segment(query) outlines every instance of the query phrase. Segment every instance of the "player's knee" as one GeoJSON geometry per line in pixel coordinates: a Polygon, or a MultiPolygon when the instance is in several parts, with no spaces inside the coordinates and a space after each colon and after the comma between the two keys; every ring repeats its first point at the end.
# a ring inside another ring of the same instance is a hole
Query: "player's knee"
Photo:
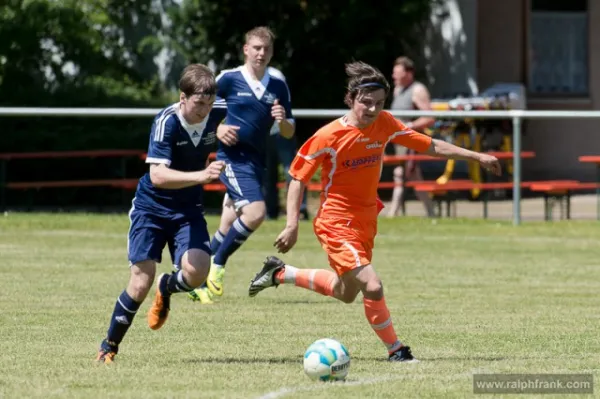
{"type": "Polygon", "coordinates": [[[380,300],[383,296],[383,285],[381,280],[378,277],[368,280],[363,290],[363,294],[365,298],[373,300],[380,300]]]}
{"type": "Polygon", "coordinates": [[[339,283],[334,288],[334,297],[338,299],[343,303],[350,304],[354,302],[360,291],[360,289],[358,286],[349,284],[343,284],[339,283]]]}
{"type": "Polygon", "coordinates": [[[181,266],[185,274],[186,281],[191,287],[196,288],[200,286],[206,279],[208,275],[210,267],[210,255],[204,251],[197,249],[189,249],[182,258],[181,266]]]}
{"type": "Polygon", "coordinates": [[[156,268],[155,262],[149,260],[147,261],[141,262],[131,266],[131,275],[127,291],[128,291],[134,300],[141,302],[146,297],[152,286],[155,278],[156,268]]]}
{"type": "Polygon", "coordinates": [[[254,230],[263,222],[266,216],[266,205],[264,201],[257,201],[249,204],[245,206],[242,210],[242,215],[244,223],[251,229],[254,230]]]}
{"type": "Polygon", "coordinates": [[[358,291],[356,292],[346,292],[340,299],[343,303],[350,304],[352,304],[355,300],[358,295],[358,291]]]}

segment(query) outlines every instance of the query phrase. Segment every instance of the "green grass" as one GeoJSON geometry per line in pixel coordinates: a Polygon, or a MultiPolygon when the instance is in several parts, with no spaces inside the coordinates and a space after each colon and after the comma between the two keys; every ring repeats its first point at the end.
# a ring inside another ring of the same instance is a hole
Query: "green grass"
{"type": "MultiPolygon", "coordinates": [[[[35,214],[11,214],[0,219],[0,397],[88,398],[95,397],[140,397],[257,398],[272,392],[271,397],[301,398],[355,397],[360,398],[437,397],[446,398],[472,396],[472,373],[593,373],[597,378],[600,361],[600,228],[596,222],[527,223],[516,228],[509,224],[485,221],[400,219],[381,220],[373,264],[384,282],[386,299],[401,339],[411,346],[414,354],[422,360],[420,364],[388,364],[385,350],[365,320],[360,299],[350,306],[289,285],[265,291],[251,300],[247,295],[247,285],[266,255],[273,254],[272,242],[285,222],[267,222],[229,262],[224,297],[210,307],[188,301],[185,295],[174,297],[169,321],[158,333],[147,328],[145,316],[150,300],[143,304],[120,349],[116,364],[109,367],[92,363],[98,346],[105,334],[114,303],[128,280],[126,249],[127,215],[35,214]],[[352,355],[352,363],[347,384],[312,383],[302,372],[302,354],[313,340],[332,336],[345,344],[352,355]]],[[[310,223],[304,223],[297,247],[283,259],[297,266],[327,268],[326,258],[312,233],[310,223]]],[[[167,251],[160,271],[170,271],[167,251]]],[[[211,233],[219,220],[209,218],[211,233]]]]}

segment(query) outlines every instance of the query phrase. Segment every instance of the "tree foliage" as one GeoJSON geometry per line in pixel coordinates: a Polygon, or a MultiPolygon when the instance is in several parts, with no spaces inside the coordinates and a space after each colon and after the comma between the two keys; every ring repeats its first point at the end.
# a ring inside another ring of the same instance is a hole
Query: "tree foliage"
{"type": "Polygon", "coordinates": [[[115,0],[9,0],[0,6],[0,95],[0,103],[7,105],[46,105],[91,106],[122,105],[151,102],[161,90],[153,61],[155,48],[151,47],[152,39],[160,30],[160,12],[152,8],[152,0],[123,1],[115,0]]]}
{"type": "Polygon", "coordinates": [[[326,1],[304,0],[250,0],[241,2],[237,0],[183,0],[181,7],[171,9],[172,24],[170,34],[172,47],[185,56],[191,62],[207,62],[214,61],[219,69],[235,66],[242,62],[242,49],[244,33],[255,26],[266,25],[276,32],[275,54],[272,63],[282,69],[290,84],[295,106],[304,108],[329,107],[343,107],[343,96],[345,84],[344,64],[353,60],[361,60],[375,65],[387,75],[391,74],[391,64],[398,55],[414,53],[419,43],[419,37],[415,37],[416,30],[428,16],[432,5],[432,0],[405,0],[393,2],[376,2],[365,0],[330,0],[326,1]]]}

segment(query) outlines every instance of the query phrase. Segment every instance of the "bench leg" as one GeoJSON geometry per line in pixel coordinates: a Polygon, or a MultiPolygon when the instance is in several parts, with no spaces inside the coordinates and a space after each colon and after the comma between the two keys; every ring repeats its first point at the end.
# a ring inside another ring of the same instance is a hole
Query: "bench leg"
{"type": "Polygon", "coordinates": [[[435,203],[436,213],[437,217],[440,218],[442,217],[442,201],[439,199],[435,199],[435,203]]]}
{"type": "Polygon", "coordinates": [[[599,220],[600,222],[600,188],[597,188],[596,192],[597,200],[597,220],[599,220]]]}
{"type": "Polygon", "coordinates": [[[568,190],[565,197],[566,203],[566,217],[569,221],[571,218],[571,194],[568,190]]]}
{"type": "Polygon", "coordinates": [[[556,201],[557,201],[559,205],[560,219],[561,220],[565,219],[565,209],[564,203],[565,205],[565,199],[563,195],[560,195],[556,197],[556,201]]]}
{"type": "MultiPolygon", "coordinates": [[[[600,220],[600,186],[596,188],[597,204],[597,220],[600,220]]],[[[599,183],[600,183],[600,164],[598,164],[597,171],[597,178],[596,182],[599,183]]]]}
{"type": "Polygon", "coordinates": [[[545,193],[544,196],[544,218],[547,222],[548,221],[551,219],[551,212],[552,214],[550,202],[548,194],[545,193]]]}
{"type": "Polygon", "coordinates": [[[448,218],[451,217],[451,202],[452,202],[448,197],[446,200],[446,215],[448,218]]]}
{"type": "Polygon", "coordinates": [[[483,218],[486,219],[488,218],[488,192],[486,189],[483,194],[483,218]]]}

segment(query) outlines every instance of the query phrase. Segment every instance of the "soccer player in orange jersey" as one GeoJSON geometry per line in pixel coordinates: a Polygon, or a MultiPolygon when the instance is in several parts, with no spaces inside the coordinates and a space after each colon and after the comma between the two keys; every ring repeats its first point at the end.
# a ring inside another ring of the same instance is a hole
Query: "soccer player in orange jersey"
{"type": "Polygon", "coordinates": [[[266,288],[283,284],[291,284],[329,296],[346,303],[352,303],[361,291],[363,295],[365,314],[370,325],[387,348],[390,361],[415,361],[410,349],[402,343],[397,337],[384,296],[383,286],[371,263],[374,240],[377,230],[377,217],[382,208],[377,193],[385,145],[389,140],[422,153],[454,159],[476,160],[485,168],[500,175],[500,163],[493,156],[464,149],[411,130],[383,109],[390,87],[384,76],[375,68],[362,62],[355,62],[345,66],[349,79],[345,101],[351,112],[318,130],[300,149],[292,164],[289,172],[293,179],[289,187],[287,202],[287,224],[274,243],[280,253],[286,253],[295,245],[298,235],[299,210],[305,186],[320,165],[322,180],[321,206],[313,222],[315,234],[327,254],[332,271],[320,269],[300,269],[285,263],[277,257],[269,256],[250,284],[249,295],[253,297],[266,288]]]}

